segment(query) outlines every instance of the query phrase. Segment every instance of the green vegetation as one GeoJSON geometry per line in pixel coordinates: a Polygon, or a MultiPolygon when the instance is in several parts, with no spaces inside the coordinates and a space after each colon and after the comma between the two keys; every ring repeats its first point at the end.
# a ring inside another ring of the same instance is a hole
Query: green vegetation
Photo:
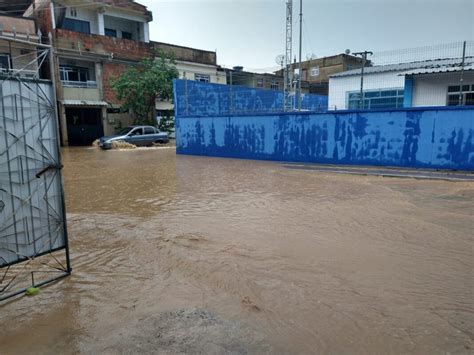
{"type": "Polygon", "coordinates": [[[124,111],[130,110],[133,114],[135,118],[135,124],[141,124],[156,125],[155,117],[153,115],[155,108],[155,103],[157,98],[168,100],[172,99],[173,95],[173,79],[178,78],[178,72],[174,65],[174,60],[171,56],[161,53],[156,59],[145,59],[136,67],[132,67],[128,69],[112,82],[112,87],[116,93],[118,99],[123,102],[122,109],[124,111]]]}

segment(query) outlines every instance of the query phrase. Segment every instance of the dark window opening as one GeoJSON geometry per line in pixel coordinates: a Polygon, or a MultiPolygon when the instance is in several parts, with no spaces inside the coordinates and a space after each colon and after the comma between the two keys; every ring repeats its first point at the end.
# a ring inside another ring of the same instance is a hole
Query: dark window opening
{"type": "Polygon", "coordinates": [[[10,58],[8,54],[0,54],[0,71],[8,71],[11,67],[10,62],[10,58]]]}
{"type": "Polygon", "coordinates": [[[67,30],[88,34],[90,34],[90,24],[89,22],[75,19],[65,18],[62,25],[62,28],[67,30]]]}
{"type": "Polygon", "coordinates": [[[111,29],[105,28],[105,35],[111,37],[117,37],[117,31],[113,29],[111,29]]]}
{"type": "Polygon", "coordinates": [[[122,37],[123,39],[127,39],[131,40],[133,39],[132,37],[132,33],[124,31],[122,31],[122,37]]]}

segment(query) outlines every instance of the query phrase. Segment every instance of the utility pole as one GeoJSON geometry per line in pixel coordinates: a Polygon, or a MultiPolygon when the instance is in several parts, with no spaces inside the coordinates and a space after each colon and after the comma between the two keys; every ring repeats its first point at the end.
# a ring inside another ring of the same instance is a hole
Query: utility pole
{"type": "Polygon", "coordinates": [[[363,51],[365,52],[362,52],[352,53],[357,56],[361,56],[362,58],[361,78],[360,92],[359,105],[359,109],[363,109],[364,107],[364,94],[363,90],[364,84],[364,70],[366,65],[367,59],[367,55],[373,55],[373,52],[369,51],[363,51]]]}
{"type": "Polygon", "coordinates": [[[292,90],[292,75],[291,71],[292,49],[292,23],[293,15],[292,17],[293,7],[293,0],[287,0],[286,5],[286,31],[285,58],[284,81],[284,112],[291,110],[291,105],[290,94],[292,90]]]}
{"type": "Polygon", "coordinates": [[[300,19],[300,23],[299,44],[299,62],[298,89],[298,111],[301,111],[302,95],[301,89],[302,75],[302,23],[303,15],[302,4],[302,0],[300,0],[300,15],[299,13],[300,19]]]}
{"type": "Polygon", "coordinates": [[[463,50],[461,68],[460,87],[459,97],[458,102],[458,104],[460,107],[463,103],[463,87],[464,77],[464,73],[466,46],[466,41],[464,41],[463,44],[463,50]]]}

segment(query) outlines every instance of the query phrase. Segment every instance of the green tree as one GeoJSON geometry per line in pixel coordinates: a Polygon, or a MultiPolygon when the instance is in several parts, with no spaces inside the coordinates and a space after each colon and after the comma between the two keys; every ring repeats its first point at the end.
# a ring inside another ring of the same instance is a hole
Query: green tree
{"type": "Polygon", "coordinates": [[[161,114],[160,120],[158,126],[160,130],[168,133],[172,133],[174,130],[175,124],[174,115],[173,111],[169,111],[161,114]]]}
{"type": "Polygon", "coordinates": [[[145,59],[136,67],[130,67],[119,76],[112,81],[111,85],[115,92],[118,99],[122,101],[122,111],[126,111],[130,110],[134,115],[135,124],[146,124],[155,125],[156,121],[152,114],[154,113],[156,99],[158,98],[171,100],[173,96],[173,79],[178,78],[179,74],[175,67],[175,63],[172,56],[160,53],[158,57],[154,59],[145,59]]]}

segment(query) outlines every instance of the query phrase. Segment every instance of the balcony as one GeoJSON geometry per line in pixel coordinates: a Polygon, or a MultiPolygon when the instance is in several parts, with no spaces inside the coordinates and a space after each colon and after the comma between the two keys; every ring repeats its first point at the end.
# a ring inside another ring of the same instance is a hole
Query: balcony
{"type": "Polygon", "coordinates": [[[85,88],[97,88],[97,82],[95,81],[88,81],[84,82],[78,81],[73,81],[61,80],[62,86],[65,87],[85,88]]]}

